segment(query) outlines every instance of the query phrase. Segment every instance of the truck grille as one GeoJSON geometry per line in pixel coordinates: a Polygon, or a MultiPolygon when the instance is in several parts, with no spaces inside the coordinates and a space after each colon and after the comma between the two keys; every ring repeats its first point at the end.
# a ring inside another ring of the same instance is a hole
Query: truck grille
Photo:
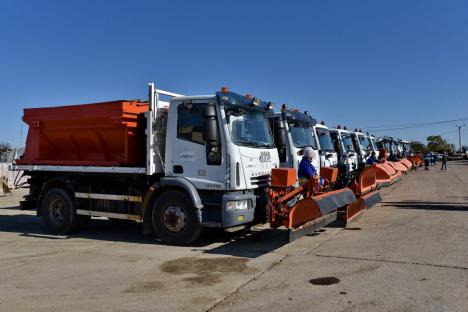
{"type": "Polygon", "coordinates": [[[250,181],[253,186],[264,187],[268,186],[270,182],[270,175],[263,175],[261,176],[251,177],[250,181]]]}

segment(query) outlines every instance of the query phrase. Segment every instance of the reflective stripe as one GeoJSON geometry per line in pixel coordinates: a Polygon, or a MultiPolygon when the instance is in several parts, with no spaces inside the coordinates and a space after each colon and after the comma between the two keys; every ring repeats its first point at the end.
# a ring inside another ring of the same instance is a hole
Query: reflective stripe
{"type": "Polygon", "coordinates": [[[133,202],[142,202],[142,197],[140,196],[120,195],[106,194],[86,193],[78,193],[78,192],[74,194],[76,198],[100,199],[107,200],[128,201],[133,202]]]}

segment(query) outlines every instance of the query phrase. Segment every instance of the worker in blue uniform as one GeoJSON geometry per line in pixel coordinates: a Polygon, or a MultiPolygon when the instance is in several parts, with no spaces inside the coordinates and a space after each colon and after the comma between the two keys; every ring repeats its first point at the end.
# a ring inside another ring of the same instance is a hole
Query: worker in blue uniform
{"type": "Polygon", "coordinates": [[[299,162],[298,173],[298,177],[301,184],[305,184],[310,178],[318,175],[317,172],[316,168],[313,166],[312,162],[317,156],[316,151],[311,147],[306,147],[305,149],[304,147],[303,157],[300,163],[299,162]]]}
{"type": "Polygon", "coordinates": [[[372,165],[378,163],[379,163],[379,161],[376,157],[376,153],[374,151],[370,154],[372,155],[367,159],[366,164],[368,165],[372,165]]]}

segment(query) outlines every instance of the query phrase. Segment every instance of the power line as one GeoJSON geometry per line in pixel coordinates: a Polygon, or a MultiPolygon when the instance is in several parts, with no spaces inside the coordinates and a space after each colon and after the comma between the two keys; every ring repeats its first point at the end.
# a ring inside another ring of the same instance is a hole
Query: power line
{"type": "Polygon", "coordinates": [[[364,127],[366,130],[373,131],[397,130],[402,129],[407,129],[411,128],[427,126],[439,124],[450,123],[468,120],[468,116],[463,118],[440,121],[425,122],[419,123],[412,123],[393,125],[380,126],[364,127]]]}

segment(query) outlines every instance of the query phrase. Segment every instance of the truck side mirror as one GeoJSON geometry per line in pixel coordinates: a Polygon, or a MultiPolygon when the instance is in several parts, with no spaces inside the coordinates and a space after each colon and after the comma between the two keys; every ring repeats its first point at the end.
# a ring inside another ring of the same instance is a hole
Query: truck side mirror
{"type": "Polygon", "coordinates": [[[283,121],[279,118],[275,118],[273,122],[275,143],[278,149],[278,154],[280,162],[286,162],[287,154],[286,147],[287,145],[286,132],[283,121]]]}
{"type": "Polygon", "coordinates": [[[214,105],[210,103],[203,107],[202,112],[204,117],[203,128],[203,139],[206,144],[206,160],[208,165],[220,165],[222,160],[221,153],[221,145],[218,144],[219,136],[219,130],[217,121],[216,116],[216,109],[214,105]]]}
{"type": "Polygon", "coordinates": [[[203,108],[204,121],[203,134],[203,140],[209,144],[212,143],[216,143],[218,138],[218,126],[216,118],[216,110],[214,105],[210,104],[209,104],[204,107],[203,108]]]}

